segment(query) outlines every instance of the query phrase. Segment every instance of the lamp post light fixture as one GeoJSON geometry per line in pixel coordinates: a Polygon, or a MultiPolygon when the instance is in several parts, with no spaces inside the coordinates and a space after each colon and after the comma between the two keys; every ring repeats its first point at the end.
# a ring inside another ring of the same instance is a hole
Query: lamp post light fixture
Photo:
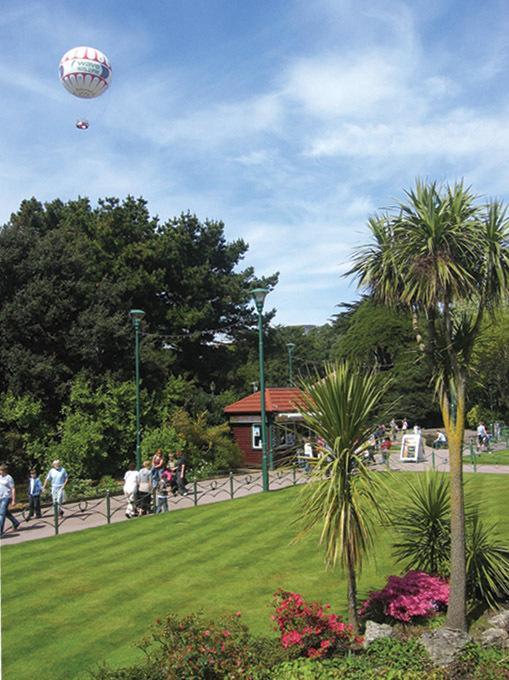
{"type": "Polygon", "coordinates": [[[145,314],[144,310],[136,309],[131,309],[129,313],[135,330],[135,378],[136,400],[136,466],[138,470],[141,468],[141,426],[140,422],[141,418],[140,403],[140,344],[141,322],[145,314]]]}
{"type": "Polygon", "coordinates": [[[293,360],[292,362],[293,357],[293,353],[296,347],[295,343],[287,343],[288,357],[289,382],[290,386],[293,386],[293,360]]]}
{"type": "Polygon", "coordinates": [[[269,491],[268,454],[267,428],[266,417],[265,390],[264,360],[263,343],[263,320],[262,316],[265,299],[269,291],[264,288],[256,288],[251,291],[258,315],[259,362],[260,386],[261,420],[262,454],[262,485],[263,491],[269,491]]]}

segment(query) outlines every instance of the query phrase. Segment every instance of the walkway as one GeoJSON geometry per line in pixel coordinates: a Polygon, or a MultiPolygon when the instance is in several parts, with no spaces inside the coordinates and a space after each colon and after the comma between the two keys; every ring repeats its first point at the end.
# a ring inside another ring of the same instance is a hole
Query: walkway
{"type": "MultiPolygon", "coordinates": [[[[170,511],[247,496],[262,491],[262,480],[259,471],[247,474],[238,474],[188,485],[189,494],[185,496],[169,497],[170,511]]],[[[117,522],[126,521],[124,495],[110,497],[109,504],[104,498],[64,504],[64,516],[58,521],[58,534],[64,534],[117,522]]],[[[18,532],[8,527],[2,542],[3,546],[56,535],[53,508],[49,507],[44,510],[42,519],[23,520],[18,532]]],[[[270,491],[277,490],[297,484],[305,483],[309,476],[299,470],[285,469],[270,472],[270,491]]],[[[432,469],[432,450],[426,446],[425,460],[418,463],[401,463],[398,452],[390,455],[390,469],[394,472],[414,472],[432,469]]],[[[478,465],[475,472],[484,474],[509,474],[509,465],[478,465]]],[[[435,454],[435,469],[442,471],[449,471],[448,450],[437,450],[435,454]]],[[[469,457],[465,456],[464,472],[474,472],[469,457]]],[[[386,465],[378,464],[373,469],[386,470],[386,465]]],[[[22,519],[21,513],[15,513],[18,518],[22,519]]],[[[140,519],[132,519],[128,521],[140,521],[140,519]]],[[[6,527],[11,524],[6,520],[6,527]]]]}

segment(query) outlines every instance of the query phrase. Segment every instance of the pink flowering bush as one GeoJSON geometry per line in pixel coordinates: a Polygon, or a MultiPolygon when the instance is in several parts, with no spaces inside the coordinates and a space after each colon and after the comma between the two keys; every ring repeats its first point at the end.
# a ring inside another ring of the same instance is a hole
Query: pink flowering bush
{"type": "Polygon", "coordinates": [[[404,576],[390,576],[386,585],[382,590],[373,592],[363,604],[360,611],[361,616],[378,621],[402,622],[406,623],[430,617],[447,608],[449,593],[449,587],[447,582],[439,577],[430,575],[424,572],[410,571],[404,576]]]}
{"type": "Polygon", "coordinates": [[[362,638],[356,636],[351,626],[343,622],[340,616],[329,612],[330,604],[322,605],[317,602],[305,602],[300,594],[279,590],[274,595],[275,614],[271,617],[276,623],[275,630],[279,630],[281,634],[281,643],[284,648],[294,652],[296,656],[306,656],[312,658],[322,658],[346,652],[359,646],[362,642],[362,638]]]}

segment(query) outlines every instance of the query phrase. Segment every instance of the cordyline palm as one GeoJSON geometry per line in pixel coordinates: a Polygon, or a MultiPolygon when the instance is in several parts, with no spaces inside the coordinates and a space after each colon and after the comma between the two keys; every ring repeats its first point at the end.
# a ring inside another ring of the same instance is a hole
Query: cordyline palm
{"type": "Polygon", "coordinates": [[[406,192],[406,201],[395,210],[371,219],[369,225],[374,238],[372,243],[358,249],[350,273],[356,275],[360,287],[366,289],[374,300],[395,307],[407,309],[411,314],[418,345],[430,361],[434,371],[437,394],[449,443],[451,490],[451,580],[447,627],[464,630],[466,625],[465,580],[465,530],[462,467],[462,444],[464,435],[466,390],[473,346],[485,314],[494,310],[508,291],[509,271],[508,222],[504,208],[496,201],[483,206],[477,204],[477,197],[461,183],[441,188],[435,183],[428,184],[418,181],[414,190],[406,192]],[[426,333],[419,326],[425,323],[426,333]]]}
{"type": "Polygon", "coordinates": [[[345,362],[340,364],[327,366],[325,377],[314,382],[303,384],[303,401],[301,408],[306,423],[311,430],[326,443],[322,457],[313,472],[313,483],[303,489],[301,521],[305,532],[316,525],[321,525],[320,542],[324,545],[326,565],[333,567],[339,562],[347,574],[349,619],[354,628],[358,632],[356,575],[361,567],[363,559],[372,544],[376,517],[380,504],[379,490],[382,483],[380,477],[370,472],[364,463],[362,455],[354,453],[366,445],[374,429],[374,419],[386,390],[375,373],[366,374],[345,362]]]}

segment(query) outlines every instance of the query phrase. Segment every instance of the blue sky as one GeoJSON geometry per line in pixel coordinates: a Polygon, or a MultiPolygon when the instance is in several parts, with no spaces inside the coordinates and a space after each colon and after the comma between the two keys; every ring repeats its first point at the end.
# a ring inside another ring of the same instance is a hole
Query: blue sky
{"type": "Polygon", "coordinates": [[[142,195],[162,221],[188,209],[200,217],[224,220],[228,239],[242,237],[251,245],[245,261],[261,273],[280,272],[280,283],[267,302],[277,308],[277,323],[323,323],[337,311],[336,304],[356,298],[355,286],[340,275],[347,270],[353,247],[367,240],[366,223],[370,214],[395,203],[418,176],[450,181],[464,177],[480,195],[509,198],[509,5],[506,0],[473,1],[293,0],[108,0],[80,2],[0,0],[1,88],[0,125],[0,223],[7,221],[22,199],[33,195],[42,201],[60,198],[142,195]],[[58,60],[69,48],[86,44],[104,51],[112,62],[113,78],[111,90],[98,100],[83,103],[67,93],[57,79],[58,60]],[[87,133],[76,130],[73,121],[83,115],[92,123],[87,133]]]}

